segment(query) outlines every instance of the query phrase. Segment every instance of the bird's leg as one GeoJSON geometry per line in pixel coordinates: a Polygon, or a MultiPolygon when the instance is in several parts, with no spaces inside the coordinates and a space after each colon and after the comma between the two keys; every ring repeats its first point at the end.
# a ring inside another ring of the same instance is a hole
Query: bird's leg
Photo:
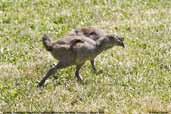
{"type": "Polygon", "coordinates": [[[92,67],[93,70],[96,74],[97,71],[94,60],[95,59],[91,60],[90,60],[92,67]]]}
{"type": "Polygon", "coordinates": [[[45,82],[51,75],[56,73],[58,68],[59,69],[66,67],[66,65],[61,62],[58,63],[58,64],[49,69],[47,73],[38,84],[37,88],[38,87],[39,87],[43,86],[45,82]]]}
{"type": "Polygon", "coordinates": [[[79,81],[82,81],[83,79],[80,74],[79,72],[81,68],[83,65],[84,64],[80,64],[76,66],[76,70],[75,75],[79,81]]]}

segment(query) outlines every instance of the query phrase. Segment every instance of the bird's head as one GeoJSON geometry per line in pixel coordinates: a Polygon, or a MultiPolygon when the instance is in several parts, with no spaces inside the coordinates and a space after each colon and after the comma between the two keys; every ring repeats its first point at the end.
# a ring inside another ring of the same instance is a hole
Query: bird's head
{"type": "Polygon", "coordinates": [[[124,42],[124,38],[115,34],[109,34],[111,35],[106,35],[104,38],[104,42],[108,43],[109,45],[116,46],[114,45],[119,46],[125,47],[124,42]]]}

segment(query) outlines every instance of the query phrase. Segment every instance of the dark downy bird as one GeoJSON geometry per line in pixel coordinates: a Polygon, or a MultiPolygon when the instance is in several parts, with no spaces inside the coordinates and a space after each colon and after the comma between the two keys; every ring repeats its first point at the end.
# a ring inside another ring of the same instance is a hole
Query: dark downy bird
{"type": "Polygon", "coordinates": [[[45,75],[39,83],[38,86],[39,87],[43,86],[48,77],[57,72],[58,68],[59,69],[65,68],[72,65],[76,65],[76,68],[75,75],[79,81],[82,81],[83,80],[79,72],[81,68],[87,60],[93,60],[94,62],[94,58],[101,53],[101,52],[113,47],[114,46],[120,46],[124,47],[124,42],[123,44],[124,39],[123,38],[113,34],[109,35],[104,35],[98,38],[96,41],[90,38],[86,37],[82,35],[70,35],[62,38],[54,42],[51,39],[48,35],[44,35],[42,38],[43,43],[47,51],[49,51],[55,59],[56,58],[59,62],[54,67],[50,68],[46,75],[45,75]]]}

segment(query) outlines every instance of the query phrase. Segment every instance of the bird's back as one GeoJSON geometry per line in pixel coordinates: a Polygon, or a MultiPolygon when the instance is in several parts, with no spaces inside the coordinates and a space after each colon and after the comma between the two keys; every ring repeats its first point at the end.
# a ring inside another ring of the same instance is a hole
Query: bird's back
{"type": "Polygon", "coordinates": [[[93,40],[83,36],[66,36],[68,37],[61,38],[58,40],[52,43],[52,50],[51,52],[54,57],[59,60],[63,61],[67,61],[67,63],[69,63],[76,64],[73,62],[77,61],[80,61],[89,59],[93,54],[94,50],[95,52],[96,46],[96,42],[93,40]]]}

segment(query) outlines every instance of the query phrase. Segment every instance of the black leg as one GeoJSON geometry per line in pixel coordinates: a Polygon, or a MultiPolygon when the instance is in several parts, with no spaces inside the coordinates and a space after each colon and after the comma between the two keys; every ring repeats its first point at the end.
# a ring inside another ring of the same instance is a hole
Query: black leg
{"type": "Polygon", "coordinates": [[[56,73],[57,71],[57,69],[64,68],[66,66],[60,62],[58,64],[49,69],[47,73],[38,84],[38,87],[44,86],[43,85],[45,82],[51,75],[56,73]]]}
{"type": "Polygon", "coordinates": [[[81,68],[83,65],[84,64],[81,64],[76,66],[76,70],[75,75],[79,81],[82,81],[83,79],[80,74],[79,72],[81,68]]]}
{"type": "Polygon", "coordinates": [[[96,74],[97,70],[96,67],[94,63],[94,59],[92,60],[90,60],[92,67],[93,70],[96,74]]]}

